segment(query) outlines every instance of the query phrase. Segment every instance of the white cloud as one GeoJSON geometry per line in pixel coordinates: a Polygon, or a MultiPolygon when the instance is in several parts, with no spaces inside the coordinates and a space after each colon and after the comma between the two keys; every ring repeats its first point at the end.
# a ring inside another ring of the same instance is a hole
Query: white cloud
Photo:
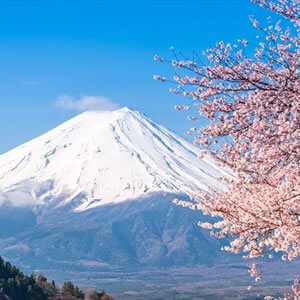
{"type": "Polygon", "coordinates": [[[113,102],[109,99],[105,97],[101,96],[82,96],[77,100],[72,97],[72,96],[65,94],[59,96],[55,103],[56,106],[63,109],[68,110],[74,110],[80,112],[90,110],[98,110],[109,111],[114,110],[119,108],[119,105],[113,102]]]}

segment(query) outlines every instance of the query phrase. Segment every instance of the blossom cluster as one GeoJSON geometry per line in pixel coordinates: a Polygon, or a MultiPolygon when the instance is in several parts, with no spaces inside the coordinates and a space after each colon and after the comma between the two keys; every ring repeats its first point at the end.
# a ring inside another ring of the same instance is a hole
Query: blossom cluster
{"type": "MultiPolygon", "coordinates": [[[[193,105],[177,105],[176,109],[193,111],[207,119],[208,124],[197,129],[194,125],[187,133],[194,136],[196,144],[202,149],[209,152],[221,165],[231,168],[236,176],[232,179],[224,178],[227,184],[227,190],[223,191],[210,189],[209,193],[198,190],[192,197],[196,203],[177,201],[178,204],[201,210],[213,216],[221,217],[222,221],[211,223],[199,223],[201,227],[212,230],[214,235],[221,238],[229,236],[234,238],[224,250],[234,253],[244,252],[247,259],[263,256],[267,252],[271,258],[273,252],[281,252],[283,260],[292,260],[300,255],[300,41],[299,37],[300,0],[252,0],[263,7],[270,10],[291,21],[291,26],[284,28],[279,21],[273,23],[272,19],[268,19],[267,26],[262,26],[254,17],[250,18],[254,27],[259,31],[258,40],[253,57],[248,57],[245,52],[251,45],[243,38],[233,45],[227,44],[222,41],[218,42],[215,47],[208,49],[205,54],[209,63],[204,65],[201,61],[182,60],[175,54],[176,60],[167,61],[177,70],[173,80],[176,87],[170,91],[189,98],[193,105]]],[[[295,298],[299,295],[299,281],[293,287],[295,298]]],[[[249,270],[258,281],[261,275],[253,268],[249,270]]],[[[188,118],[194,122],[199,119],[192,115],[188,118]]]]}

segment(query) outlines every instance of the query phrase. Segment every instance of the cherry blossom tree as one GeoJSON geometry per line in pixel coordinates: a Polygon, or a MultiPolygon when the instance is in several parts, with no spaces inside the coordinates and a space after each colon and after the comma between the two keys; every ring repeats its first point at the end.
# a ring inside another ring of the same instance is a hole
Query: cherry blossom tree
{"type": "MultiPolygon", "coordinates": [[[[204,58],[199,55],[194,55],[193,59],[189,59],[173,51],[175,59],[170,61],[155,55],[154,60],[171,63],[175,69],[173,81],[155,74],[154,79],[175,84],[175,88],[169,89],[172,93],[184,95],[189,99],[189,105],[178,105],[175,109],[191,111],[189,119],[196,124],[186,133],[194,136],[195,143],[207,153],[215,158],[221,165],[231,168],[235,174],[235,179],[225,178],[228,189],[223,191],[213,189],[208,193],[198,191],[192,196],[194,202],[177,201],[178,204],[203,211],[213,216],[219,216],[223,220],[213,223],[198,223],[202,227],[212,230],[214,235],[221,238],[229,236],[234,238],[224,250],[235,253],[245,252],[245,258],[260,257],[267,254],[271,258],[274,252],[281,252],[283,260],[292,260],[300,256],[300,77],[300,41],[299,37],[300,13],[300,0],[252,0],[261,6],[274,12],[278,22],[268,17],[267,24],[263,26],[253,16],[249,17],[254,27],[258,29],[257,42],[255,46],[243,39],[239,40],[233,45],[220,42],[205,52],[204,58]]],[[[293,288],[295,297],[286,295],[287,299],[299,299],[300,295],[299,281],[295,281],[293,288]]],[[[258,281],[262,276],[251,263],[250,272],[258,281]]]]}

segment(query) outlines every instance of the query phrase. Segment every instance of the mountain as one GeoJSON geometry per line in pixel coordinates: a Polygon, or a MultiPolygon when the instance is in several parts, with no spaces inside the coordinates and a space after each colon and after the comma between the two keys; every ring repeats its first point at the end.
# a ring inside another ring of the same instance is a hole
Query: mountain
{"type": "Polygon", "coordinates": [[[75,211],[81,211],[110,203],[120,203],[129,199],[135,199],[153,192],[187,193],[200,189],[206,189],[210,186],[218,187],[221,183],[216,179],[225,173],[218,167],[213,160],[208,157],[199,160],[199,149],[165,128],[156,124],[143,115],[126,107],[120,110],[109,112],[100,112],[94,111],[83,113],[43,135],[11,151],[0,156],[0,188],[2,192],[0,196],[1,203],[11,202],[14,206],[43,205],[56,201],[56,205],[63,206],[72,203],[75,211]]]}
{"type": "Polygon", "coordinates": [[[221,242],[210,236],[208,232],[197,227],[197,221],[207,218],[198,212],[175,206],[172,202],[173,198],[188,199],[188,193],[202,189],[206,190],[210,187],[223,188],[218,177],[231,175],[221,168],[209,156],[199,159],[199,149],[169,130],[155,123],[141,113],[125,108],[118,110],[109,112],[97,111],[86,112],[66,122],[41,136],[22,145],[0,156],[0,229],[0,254],[28,270],[54,268],[67,270],[85,268],[109,268],[122,267],[127,268],[184,266],[202,264],[213,264],[217,262],[230,260],[229,256],[220,252],[221,242]]]}

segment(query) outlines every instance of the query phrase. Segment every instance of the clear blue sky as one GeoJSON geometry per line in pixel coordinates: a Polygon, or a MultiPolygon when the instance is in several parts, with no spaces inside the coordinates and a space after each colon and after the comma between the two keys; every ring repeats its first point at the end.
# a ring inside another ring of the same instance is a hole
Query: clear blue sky
{"type": "Polygon", "coordinates": [[[85,106],[80,104],[87,99],[104,105],[128,106],[144,113],[154,120],[182,135],[188,129],[190,124],[182,113],[173,110],[174,105],[184,103],[185,99],[169,94],[169,84],[163,84],[152,79],[154,74],[172,74],[172,68],[152,60],[155,53],[170,58],[169,46],[173,46],[187,55],[191,55],[194,50],[199,52],[213,45],[220,40],[232,42],[239,38],[254,38],[255,34],[248,18],[250,13],[261,19],[269,14],[248,0],[61,0],[0,0],[0,141],[0,154],[47,131],[80,112],[85,106]],[[60,101],[60,106],[54,104],[60,101]]]}

